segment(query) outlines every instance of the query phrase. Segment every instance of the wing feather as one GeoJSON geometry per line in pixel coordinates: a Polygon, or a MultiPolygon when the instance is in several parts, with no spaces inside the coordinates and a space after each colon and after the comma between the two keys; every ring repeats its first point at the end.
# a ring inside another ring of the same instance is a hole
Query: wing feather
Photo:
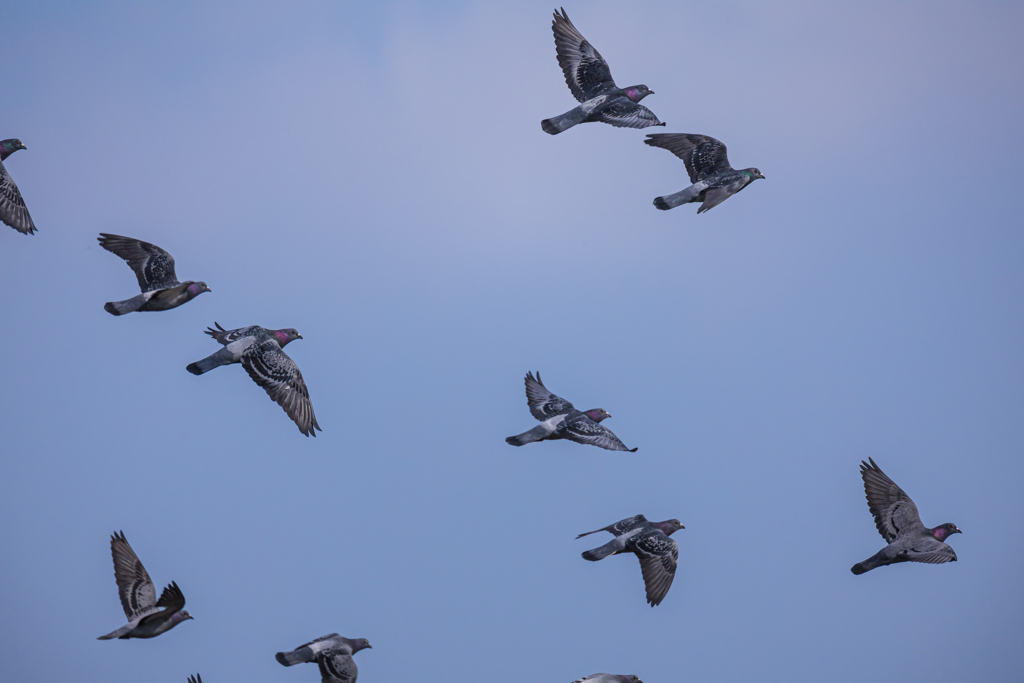
{"type": "Polygon", "coordinates": [[[2,162],[0,162],[0,220],[16,230],[24,234],[32,234],[36,232],[36,228],[18,188],[13,179],[6,170],[2,162]]]}
{"type": "Polygon", "coordinates": [[[526,393],[531,414],[537,419],[543,421],[559,415],[567,414],[576,410],[571,403],[547,390],[537,372],[536,379],[530,371],[525,378],[526,393]]]}
{"type": "Polygon", "coordinates": [[[111,550],[114,564],[115,578],[122,606],[129,621],[157,611],[157,603],[154,584],[143,565],[127,541],[123,532],[112,534],[111,541],[111,550]]]}
{"type": "Polygon", "coordinates": [[[300,432],[307,436],[315,436],[315,430],[321,429],[317,423],[307,388],[297,364],[288,356],[272,338],[268,337],[261,342],[252,345],[242,358],[241,363],[253,380],[267,392],[271,399],[278,403],[299,428],[300,432]]]}
{"type": "Polygon", "coordinates": [[[878,531],[888,543],[892,543],[901,532],[914,527],[923,527],[916,505],[908,495],[897,485],[869,458],[868,462],[862,461],[861,470],[865,492],[870,511],[874,518],[878,531]]]}
{"type": "Polygon", "coordinates": [[[718,140],[709,136],[694,134],[648,134],[645,144],[668,150],[684,161],[691,183],[696,183],[709,177],[728,172],[733,170],[728,160],[726,146],[718,140]]]}
{"type": "Polygon", "coordinates": [[[557,60],[563,71],[567,85],[576,99],[582,103],[599,95],[617,88],[607,63],[597,50],[589,43],[575,27],[562,8],[561,13],[555,12],[552,27],[555,39],[557,60]]]}
{"type": "Polygon", "coordinates": [[[100,233],[99,244],[105,249],[124,259],[135,273],[142,292],[166,289],[181,284],[176,277],[174,259],[168,252],[157,246],[137,239],[104,233],[100,233]]]}
{"type": "Polygon", "coordinates": [[[637,448],[630,449],[625,446],[612,431],[592,420],[584,412],[565,420],[557,427],[556,432],[563,438],[584,444],[597,446],[609,450],[635,452],[637,448]]]}

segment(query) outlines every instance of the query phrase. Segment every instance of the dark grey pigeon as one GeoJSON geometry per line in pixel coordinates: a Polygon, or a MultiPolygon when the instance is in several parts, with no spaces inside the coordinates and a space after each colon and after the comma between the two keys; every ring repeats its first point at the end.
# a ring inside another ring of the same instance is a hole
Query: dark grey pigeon
{"type": "Polygon", "coordinates": [[[2,162],[15,151],[28,148],[18,139],[7,139],[0,142],[0,220],[16,230],[24,234],[34,234],[36,229],[20,192],[14,181],[5,168],[2,162]]]}
{"type": "Polygon", "coordinates": [[[296,664],[316,662],[319,667],[323,683],[356,683],[358,669],[352,655],[363,649],[372,648],[367,639],[349,639],[333,633],[300,646],[291,652],[277,652],[276,657],[277,661],[284,666],[292,666],[296,664]]]}
{"type": "Polygon", "coordinates": [[[525,379],[527,400],[530,410],[535,418],[543,423],[524,433],[506,438],[506,442],[515,446],[520,446],[537,441],[566,439],[579,443],[598,446],[609,450],[635,452],[638,448],[628,449],[613,432],[599,423],[603,420],[612,416],[603,409],[578,410],[569,402],[549,392],[541,381],[539,371],[535,380],[532,372],[528,372],[525,379]]]}
{"type": "Polygon", "coordinates": [[[934,564],[956,561],[957,557],[952,548],[944,542],[953,534],[962,533],[953,523],[947,523],[931,529],[923,525],[916,506],[907,494],[897,485],[869,458],[869,463],[861,462],[861,473],[869,509],[874,518],[876,527],[888,545],[869,559],[854,565],[850,570],[857,576],[878,567],[909,561],[934,564]]]}
{"type": "Polygon", "coordinates": [[[136,311],[163,311],[178,307],[202,293],[211,291],[205,282],[188,281],[181,283],[176,279],[174,259],[168,252],[152,244],[132,238],[100,232],[99,245],[125,260],[136,275],[142,293],[130,299],[118,302],[109,302],[104,305],[105,310],[116,316],[136,311]]]}
{"type": "Polygon", "coordinates": [[[184,609],[185,599],[175,582],[165,587],[158,601],[156,597],[154,585],[143,565],[126,540],[124,533],[111,535],[111,545],[116,581],[121,602],[129,623],[121,628],[98,638],[102,640],[111,639],[152,638],[193,617],[184,609]]]}
{"type": "Polygon", "coordinates": [[[209,328],[205,332],[226,347],[199,361],[189,364],[186,369],[193,374],[200,375],[222,365],[240,363],[254,381],[266,390],[271,399],[278,403],[306,436],[316,436],[315,430],[322,430],[317,423],[306,386],[298,366],[282,349],[293,340],[303,338],[295,329],[269,330],[256,325],[227,331],[215,322],[217,329],[209,328]]]}
{"type": "Polygon", "coordinates": [[[573,95],[581,104],[565,114],[541,121],[544,132],[554,135],[583,122],[604,122],[617,127],[644,128],[651,126],[665,126],[650,110],[638,103],[645,97],[654,93],[645,85],[637,85],[619,89],[611,76],[608,64],[600,54],[576,29],[562,8],[561,13],[555,12],[552,29],[555,37],[557,59],[564,73],[566,82],[573,95]]]}
{"type": "Polygon", "coordinates": [[[575,681],[572,683],[643,683],[636,675],[617,675],[602,673],[593,674],[575,681]]]}
{"type": "Polygon", "coordinates": [[[728,160],[726,146],[712,137],[692,134],[648,134],[645,144],[667,150],[684,160],[692,186],[674,194],[656,198],[653,203],[659,210],[667,210],[686,203],[702,202],[698,214],[709,210],[743,189],[755,180],[765,178],[757,168],[749,168],[738,171],[732,168],[728,160]]]}
{"type": "Polygon", "coordinates": [[[642,515],[636,515],[604,528],[581,534],[576,539],[602,531],[611,532],[616,538],[602,546],[582,553],[582,557],[590,561],[598,561],[610,556],[628,552],[636,555],[639,559],[646,588],[647,601],[652,607],[661,603],[671,586],[677,566],[678,546],[670,537],[675,531],[686,528],[676,519],[655,523],[650,522],[642,515]]]}

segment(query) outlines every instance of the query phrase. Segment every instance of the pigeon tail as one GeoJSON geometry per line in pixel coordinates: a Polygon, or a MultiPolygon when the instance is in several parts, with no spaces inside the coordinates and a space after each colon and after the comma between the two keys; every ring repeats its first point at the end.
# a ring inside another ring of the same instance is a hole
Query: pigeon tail
{"type": "Polygon", "coordinates": [[[126,634],[132,630],[131,625],[126,625],[112,632],[102,636],[101,636],[96,639],[103,640],[107,640],[117,638],[123,638],[126,634]]]}
{"type": "Polygon", "coordinates": [[[316,656],[310,647],[303,647],[289,652],[278,652],[275,656],[278,662],[284,666],[291,666],[302,663],[314,662],[316,656]]]}
{"type": "Polygon", "coordinates": [[[126,300],[117,302],[107,302],[104,306],[104,310],[116,316],[120,316],[132,312],[138,311],[147,301],[145,295],[141,294],[126,300]]]}
{"type": "Polygon", "coordinates": [[[581,554],[583,558],[589,561],[599,561],[624,550],[625,546],[625,541],[622,537],[618,537],[597,548],[586,551],[581,554]]]}
{"type": "Polygon", "coordinates": [[[868,567],[866,562],[856,563],[851,569],[851,572],[855,575],[860,575],[869,571],[872,567],[868,567]]]}
{"type": "Polygon", "coordinates": [[[568,129],[586,120],[587,114],[579,106],[562,115],[543,120],[541,124],[543,130],[551,135],[555,135],[568,129]]]}
{"type": "MultiPolygon", "coordinates": [[[[861,562],[854,565],[851,569],[852,573],[856,575],[860,575],[878,567],[891,564],[895,561],[891,559],[886,555],[886,549],[883,549],[871,557],[861,562]]],[[[896,562],[900,561],[898,558],[896,562]]]]}
{"type": "Polygon", "coordinates": [[[656,198],[653,203],[660,210],[668,210],[689,202],[699,201],[700,191],[695,191],[692,186],[676,193],[656,198]]]}
{"type": "Polygon", "coordinates": [[[234,362],[234,355],[228,349],[224,348],[199,361],[189,364],[186,368],[189,372],[195,375],[200,375],[222,365],[225,365],[234,362]]]}
{"type": "Polygon", "coordinates": [[[550,433],[548,428],[543,425],[539,425],[532,429],[519,435],[507,437],[506,442],[514,446],[522,446],[529,443],[543,440],[550,433]]]}

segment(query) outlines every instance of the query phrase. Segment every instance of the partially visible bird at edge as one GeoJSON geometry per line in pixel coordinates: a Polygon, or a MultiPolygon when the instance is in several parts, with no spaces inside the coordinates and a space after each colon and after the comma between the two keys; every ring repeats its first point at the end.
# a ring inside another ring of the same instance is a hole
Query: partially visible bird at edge
{"type": "Polygon", "coordinates": [[[2,163],[15,151],[28,149],[19,139],[13,139],[0,140],[0,219],[4,223],[23,234],[34,234],[37,229],[30,215],[20,191],[2,163]]]}

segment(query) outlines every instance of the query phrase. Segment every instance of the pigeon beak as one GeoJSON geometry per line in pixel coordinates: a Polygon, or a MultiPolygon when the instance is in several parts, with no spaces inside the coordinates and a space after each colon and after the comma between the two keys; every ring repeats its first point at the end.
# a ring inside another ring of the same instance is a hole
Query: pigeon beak
{"type": "Polygon", "coordinates": [[[302,335],[301,334],[297,334],[296,337],[299,339],[303,339],[302,335]]]}

